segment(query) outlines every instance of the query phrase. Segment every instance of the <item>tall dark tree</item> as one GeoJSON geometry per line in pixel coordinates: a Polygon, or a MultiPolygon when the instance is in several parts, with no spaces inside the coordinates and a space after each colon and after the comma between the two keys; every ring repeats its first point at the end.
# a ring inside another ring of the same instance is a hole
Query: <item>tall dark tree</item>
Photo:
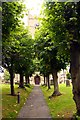
{"type": "MultiPolygon", "coordinates": [[[[66,68],[66,64],[65,60],[67,60],[63,58],[66,56],[62,55],[64,56],[60,56],[58,53],[58,46],[55,47],[54,42],[52,38],[52,36],[50,36],[48,32],[49,32],[49,28],[48,30],[46,25],[45,24],[46,23],[47,25],[46,21],[43,21],[42,23],[43,27],[42,25],[41,27],[37,32],[35,37],[37,40],[36,47],[37,45],[36,49],[37,47],[36,53],[38,54],[38,58],[41,59],[42,59],[43,62],[44,60],[43,65],[44,67],[45,65],[46,73],[47,76],[45,77],[50,78],[48,77],[50,73],[52,73],[54,78],[54,91],[52,96],[57,96],[62,94],[59,92],[58,80],[57,77],[58,79],[57,75],[58,71],[60,71],[62,69],[66,68]],[[46,26],[46,29],[45,27],[46,26]]],[[[48,83],[48,87],[49,85],[49,79],[47,79],[48,83]]],[[[49,86],[48,88],[50,88],[49,86]]]]}
{"type": "Polygon", "coordinates": [[[20,21],[20,20],[18,19],[22,17],[21,13],[23,9],[23,7],[22,3],[18,2],[20,3],[16,2],[3,2],[2,5],[2,44],[3,44],[2,48],[3,56],[2,55],[3,59],[3,67],[7,68],[10,74],[11,88],[11,95],[12,95],[16,94],[14,92],[14,83],[13,85],[14,81],[13,82],[14,74],[14,66],[15,56],[16,58],[15,51],[17,50],[13,49],[13,43],[14,43],[12,38],[11,35],[13,30],[14,32],[17,26],[18,26],[20,21]]]}
{"type": "Polygon", "coordinates": [[[80,66],[79,68],[80,60],[80,23],[79,25],[80,19],[80,11],[79,13],[80,7],[80,2],[74,3],[75,2],[71,3],[67,3],[65,6],[64,19],[65,17],[66,22],[66,26],[65,26],[69,33],[70,41],[70,56],[71,60],[70,58],[71,62],[70,60],[71,66],[70,65],[71,69],[71,75],[73,87],[73,96],[74,94],[73,98],[76,104],[77,110],[77,114],[80,115],[80,66]]]}
{"type": "Polygon", "coordinates": [[[73,93],[74,97],[73,98],[76,104],[77,112],[79,116],[80,114],[80,94],[79,96],[80,90],[80,86],[79,82],[80,78],[80,71],[79,67],[80,61],[80,39],[79,41],[80,35],[80,23],[79,25],[80,19],[80,12],[79,14],[80,6],[80,2],[67,2],[61,3],[49,2],[45,4],[44,13],[45,17],[42,19],[45,19],[45,25],[49,30],[49,34],[52,38],[54,42],[54,46],[57,47],[58,47],[58,57],[60,58],[61,55],[61,59],[66,62],[70,62],[71,74],[73,89],[73,93]]]}
{"type": "MultiPolygon", "coordinates": [[[[20,82],[19,87],[24,88],[24,81],[23,76],[26,76],[24,77],[29,78],[30,75],[32,72],[33,62],[33,58],[32,60],[33,56],[33,40],[30,34],[29,35],[29,30],[28,32],[27,28],[21,27],[23,28],[20,27],[17,32],[17,35],[14,34],[14,35],[16,39],[19,44],[18,49],[18,53],[17,58],[15,62],[15,72],[19,74],[20,74],[20,82]]],[[[28,79],[28,83],[29,81],[29,79],[28,79]]]]}

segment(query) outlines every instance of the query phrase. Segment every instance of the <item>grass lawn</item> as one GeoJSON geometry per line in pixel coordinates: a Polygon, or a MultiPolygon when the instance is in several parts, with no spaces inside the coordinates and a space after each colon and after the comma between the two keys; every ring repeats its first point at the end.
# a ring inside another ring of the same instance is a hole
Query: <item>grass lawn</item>
{"type": "Polygon", "coordinates": [[[66,85],[65,84],[61,84],[59,85],[60,91],[62,94],[63,95],[59,96],[49,99],[48,97],[52,95],[54,87],[53,89],[53,87],[52,85],[50,90],[47,90],[47,87],[43,86],[41,86],[41,88],[45,97],[45,98],[50,110],[50,112],[53,118],[68,118],[72,117],[75,112],[76,114],[76,108],[75,104],[73,100],[72,89],[72,87],[66,87],[66,85]]]}
{"type": "Polygon", "coordinates": [[[15,93],[18,94],[16,93],[20,92],[20,104],[17,103],[17,96],[11,96],[10,93],[10,85],[6,84],[2,84],[1,86],[0,84],[0,88],[2,85],[2,114],[3,118],[16,118],[16,117],[18,114],[22,106],[25,104],[26,100],[26,99],[30,93],[33,87],[34,86],[30,86],[30,88],[28,87],[26,87],[26,90],[18,88],[18,85],[15,85],[15,93]]]}

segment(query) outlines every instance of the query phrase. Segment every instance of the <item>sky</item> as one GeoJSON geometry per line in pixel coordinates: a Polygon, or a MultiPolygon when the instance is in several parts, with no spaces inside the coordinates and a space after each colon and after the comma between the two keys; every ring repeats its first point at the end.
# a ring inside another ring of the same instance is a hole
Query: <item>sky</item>
{"type": "MultiPolygon", "coordinates": [[[[25,4],[27,9],[29,10],[30,14],[34,15],[39,16],[41,7],[43,0],[24,0],[24,4],[25,4]]],[[[23,21],[27,27],[27,22],[26,22],[27,20],[27,16],[25,15],[23,19],[23,21]]]]}
{"type": "Polygon", "coordinates": [[[29,9],[31,9],[31,14],[39,15],[42,2],[44,1],[42,0],[25,0],[26,7],[29,9]]]}

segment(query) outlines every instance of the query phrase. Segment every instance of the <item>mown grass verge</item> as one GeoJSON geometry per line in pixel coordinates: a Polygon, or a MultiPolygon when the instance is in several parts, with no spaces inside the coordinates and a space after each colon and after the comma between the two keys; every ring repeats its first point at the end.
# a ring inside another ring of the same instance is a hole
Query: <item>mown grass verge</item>
{"type": "Polygon", "coordinates": [[[26,99],[29,95],[33,88],[33,86],[27,87],[26,86],[26,90],[24,89],[22,89],[18,88],[18,85],[15,85],[15,93],[16,95],[19,91],[20,93],[20,103],[18,104],[17,100],[17,96],[11,96],[10,93],[10,85],[8,84],[2,84],[2,117],[5,118],[16,118],[22,106],[25,104],[26,100],[26,99]]]}
{"type": "MultiPolygon", "coordinates": [[[[49,91],[47,87],[43,86],[41,86],[41,88],[43,92],[45,99],[50,110],[50,111],[52,118],[62,118],[60,119],[68,118],[72,118],[73,114],[74,116],[76,112],[76,107],[74,101],[73,101],[72,86],[68,87],[67,88],[65,84],[61,84],[59,85],[60,91],[62,94],[61,96],[54,97],[50,99],[49,100],[49,96],[51,96],[53,92],[54,89],[52,85],[50,90],[49,91]]],[[[80,120],[79,116],[78,119],[80,120]]]]}

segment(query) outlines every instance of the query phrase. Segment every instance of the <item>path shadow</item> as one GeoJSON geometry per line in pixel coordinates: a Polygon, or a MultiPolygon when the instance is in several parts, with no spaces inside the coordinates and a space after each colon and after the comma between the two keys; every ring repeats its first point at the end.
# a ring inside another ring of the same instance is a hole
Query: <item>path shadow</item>
{"type": "Polygon", "coordinates": [[[17,96],[17,94],[12,95],[10,94],[6,94],[4,95],[13,96],[17,96]]]}

